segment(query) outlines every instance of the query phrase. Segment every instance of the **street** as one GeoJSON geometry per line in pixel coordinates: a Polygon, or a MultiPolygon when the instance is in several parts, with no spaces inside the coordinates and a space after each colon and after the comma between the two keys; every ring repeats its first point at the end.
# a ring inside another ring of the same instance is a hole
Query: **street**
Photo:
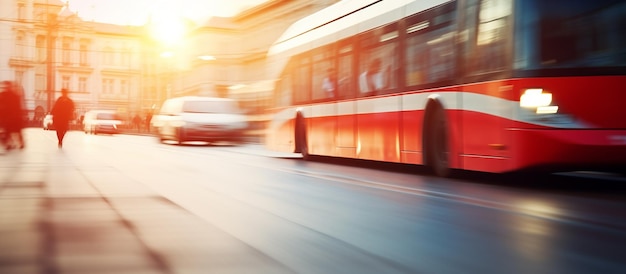
{"type": "Polygon", "coordinates": [[[25,130],[26,150],[0,153],[0,273],[221,273],[622,273],[626,266],[623,253],[626,236],[624,178],[589,173],[546,176],[463,174],[457,178],[436,178],[416,167],[357,161],[321,159],[303,161],[298,155],[266,151],[262,145],[196,144],[179,145],[159,143],[155,137],[136,135],[88,135],[78,131],[68,132],[63,149],[57,149],[55,132],[30,127],[25,130]],[[20,222],[21,217],[33,213],[37,223],[20,222]]]}

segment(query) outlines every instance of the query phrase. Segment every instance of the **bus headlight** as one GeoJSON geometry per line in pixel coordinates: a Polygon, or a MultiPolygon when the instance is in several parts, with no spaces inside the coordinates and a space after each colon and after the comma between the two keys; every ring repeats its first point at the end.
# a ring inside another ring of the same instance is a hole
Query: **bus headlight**
{"type": "Polygon", "coordinates": [[[535,108],[550,106],[552,99],[552,93],[544,93],[542,89],[528,89],[520,96],[520,107],[535,108]]]}
{"type": "Polygon", "coordinates": [[[537,114],[553,114],[558,112],[558,106],[552,106],[552,93],[544,92],[543,89],[537,88],[533,89],[528,89],[524,91],[520,98],[520,106],[525,108],[534,109],[537,114]]]}
{"type": "Polygon", "coordinates": [[[579,123],[577,123],[571,115],[561,112],[558,105],[554,105],[552,93],[546,92],[540,88],[534,88],[532,89],[526,89],[520,97],[521,118],[525,121],[548,126],[569,127],[577,128],[583,126],[579,123]]]}

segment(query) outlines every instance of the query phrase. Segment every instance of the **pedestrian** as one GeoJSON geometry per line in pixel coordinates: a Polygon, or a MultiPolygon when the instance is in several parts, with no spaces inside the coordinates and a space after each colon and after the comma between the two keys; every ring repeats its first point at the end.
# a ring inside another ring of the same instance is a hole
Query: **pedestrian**
{"type": "Polygon", "coordinates": [[[139,132],[140,130],[141,123],[141,119],[139,115],[140,114],[135,114],[135,115],[132,120],[133,127],[139,132]]]}
{"type": "Polygon", "coordinates": [[[23,150],[24,146],[24,141],[22,131],[25,125],[25,121],[23,116],[22,103],[21,97],[18,93],[18,87],[13,81],[2,81],[2,93],[0,101],[1,107],[0,105],[2,120],[2,126],[4,129],[4,134],[2,142],[6,149],[9,150],[18,147],[23,150]]]}
{"type": "Polygon", "coordinates": [[[73,100],[69,98],[67,89],[63,88],[61,91],[62,95],[58,98],[53,107],[51,113],[53,116],[53,123],[56,130],[58,142],[58,147],[62,148],[63,144],[63,140],[65,135],[69,128],[69,122],[74,119],[74,111],[75,109],[73,100]]]}
{"type": "Polygon", "coordinates": [[[323,80],[322,87],[326,94],[326,97],[330,98],[334,98],[335,96],[335,92],[337,83],[334,69],[330,68],[327,71],[327,75],[323,80]]]}
{"type": "Polygon", "coordinates": [[[145,119],[145,125],[147,132],[150,132],[151,130],[151,120],[153,115],[152,112],[148,112],[145,119]]]}
{"type": "Polygon", "coordinates": [[[6,129],[8,121],[7,118],[7,114],[8,108],[6,102],[5,95],[6,95],[4,86],[6,82],[2,82],[0,86],[0,145],[4,148],[5,148],[7,144],[8,136],[7,129],[6,129]]]}

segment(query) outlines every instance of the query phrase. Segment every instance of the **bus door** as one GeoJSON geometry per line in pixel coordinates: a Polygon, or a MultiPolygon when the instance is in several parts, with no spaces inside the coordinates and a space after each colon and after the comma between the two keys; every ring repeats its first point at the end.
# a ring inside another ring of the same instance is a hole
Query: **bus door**
{"type": "Polygon", "coordinates": [[[338,156],[349,157],[356,157],[356,110],[355,93],[357,87],[353,75],[355,71],[354,60],[355,62],[352,39],[339,42],[337,57],[337,94],[336,111],[337,127],[336,144],[338,156]]]}
{"type": "Polygon", "coordinates": [[[459,6],[460,15],[459,25],[461,36],[458,44],[460,55],[460,70],[464,84],[462,101],[463,107],[462,152],[464,156],[462,169],[479,170],[487,171],[503,169],[510,144],[506,134],[507,122],[512,113],[507,101],[508,93],[512,91],[506,80],[510,75],[511,67],[512,41],[512,0],[468,0],[463,2],[466,6],[459,6]]]}

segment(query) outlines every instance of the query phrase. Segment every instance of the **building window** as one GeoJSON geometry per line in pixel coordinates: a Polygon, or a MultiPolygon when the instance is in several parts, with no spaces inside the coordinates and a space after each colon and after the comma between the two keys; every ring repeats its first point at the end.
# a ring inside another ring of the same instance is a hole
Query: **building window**
{"type": "Polygon", "coordinates": [[[128,49],[123,52],[122,53],[122,65],[125,66],[130,66],[131,55],[130,50],[131,49],[128,49]]]}
{"type": "Polygon", "coordinates": [[[114,80],[112,79],[106,78],[102,80],[102,93],[105,94],[113,94],[114,90],[114,80]]]}
{"type": "Polygon", "coordinates": [[[43,6],[39,6],[34,8],[34,13],[35,18],[34,18],[36,21],[49,22],[48,20],[49,20],[52,15],[51,15],[46,12],[46,8],[42,7],[43,6]]]}
{"type": "Polygon", "coordinates": [[[85,77],[80,77],[79,80],[78,92],[85,93],[87,92],[87,78],[85,77]]]}
{"type": "Polygon", "coordinates": [[[25,48],[26,48],[25,34],[22,32],[18,32],[16,38],[16,57],[19,59],[24,59],[26,56],[25,48]]]}
{"type": "Polygon", "coordinates": [[[18,17],[17,18],[18,21],[22,21],[26,19],[26,8],[24,3],[18,3],[17,8],[18,13],[17,14],[18,17]]]}
{"type": "Polygon", "coordinates": [[[108,89],[108,79],[102,79],[102,85],[101,83],[102,88],[102,92],[100,93],[105,94],[106,94],[108,89]]]}
{"type": "Polygon", "coordinates": [[[88,59],[89,44],[88,40],[84,39],[82,39],[80,43],[80,53],[79,57],[80,59],[79,61],[81,66],[86,66],[89,64],[88,59]]]}
{"type": "Polygon", "coordinates": [[[128,94],[129,87],[128,82],[127,80],[121,80],[120,86],[120,90],[121,94],[125,95],[128,94]]]}
{"type": "MultiPolygon", "coordinates": [[[[20,86],[22,86],[24,78],[24,71],[18,71],[20,70],[16,71],[15,72],[15,82],[20,86]]],[[[23,94],[22,95],[23,97],[23,94]]]]}
{"type": "Polygon", "coordinates": [[[70,90],[70,76],[62,76],[62,88],[69,90],[70,90]]]}
{"type": "Polygon", "coordinates": [[[103,63],[106,65],[113,65],[115,56],[114,55],[113,49],[109,47],[107,47],[106,49],[105,47],[103,58],[104,58],[103,63]]]}
{"type": "Polygon", "coordinates": [[[62,54],[63,65],[70,65],[71,63],[71,45],[72,39],[69,37],[64,37],[62,46],[63,48],[63,56],[62,54]]]}

